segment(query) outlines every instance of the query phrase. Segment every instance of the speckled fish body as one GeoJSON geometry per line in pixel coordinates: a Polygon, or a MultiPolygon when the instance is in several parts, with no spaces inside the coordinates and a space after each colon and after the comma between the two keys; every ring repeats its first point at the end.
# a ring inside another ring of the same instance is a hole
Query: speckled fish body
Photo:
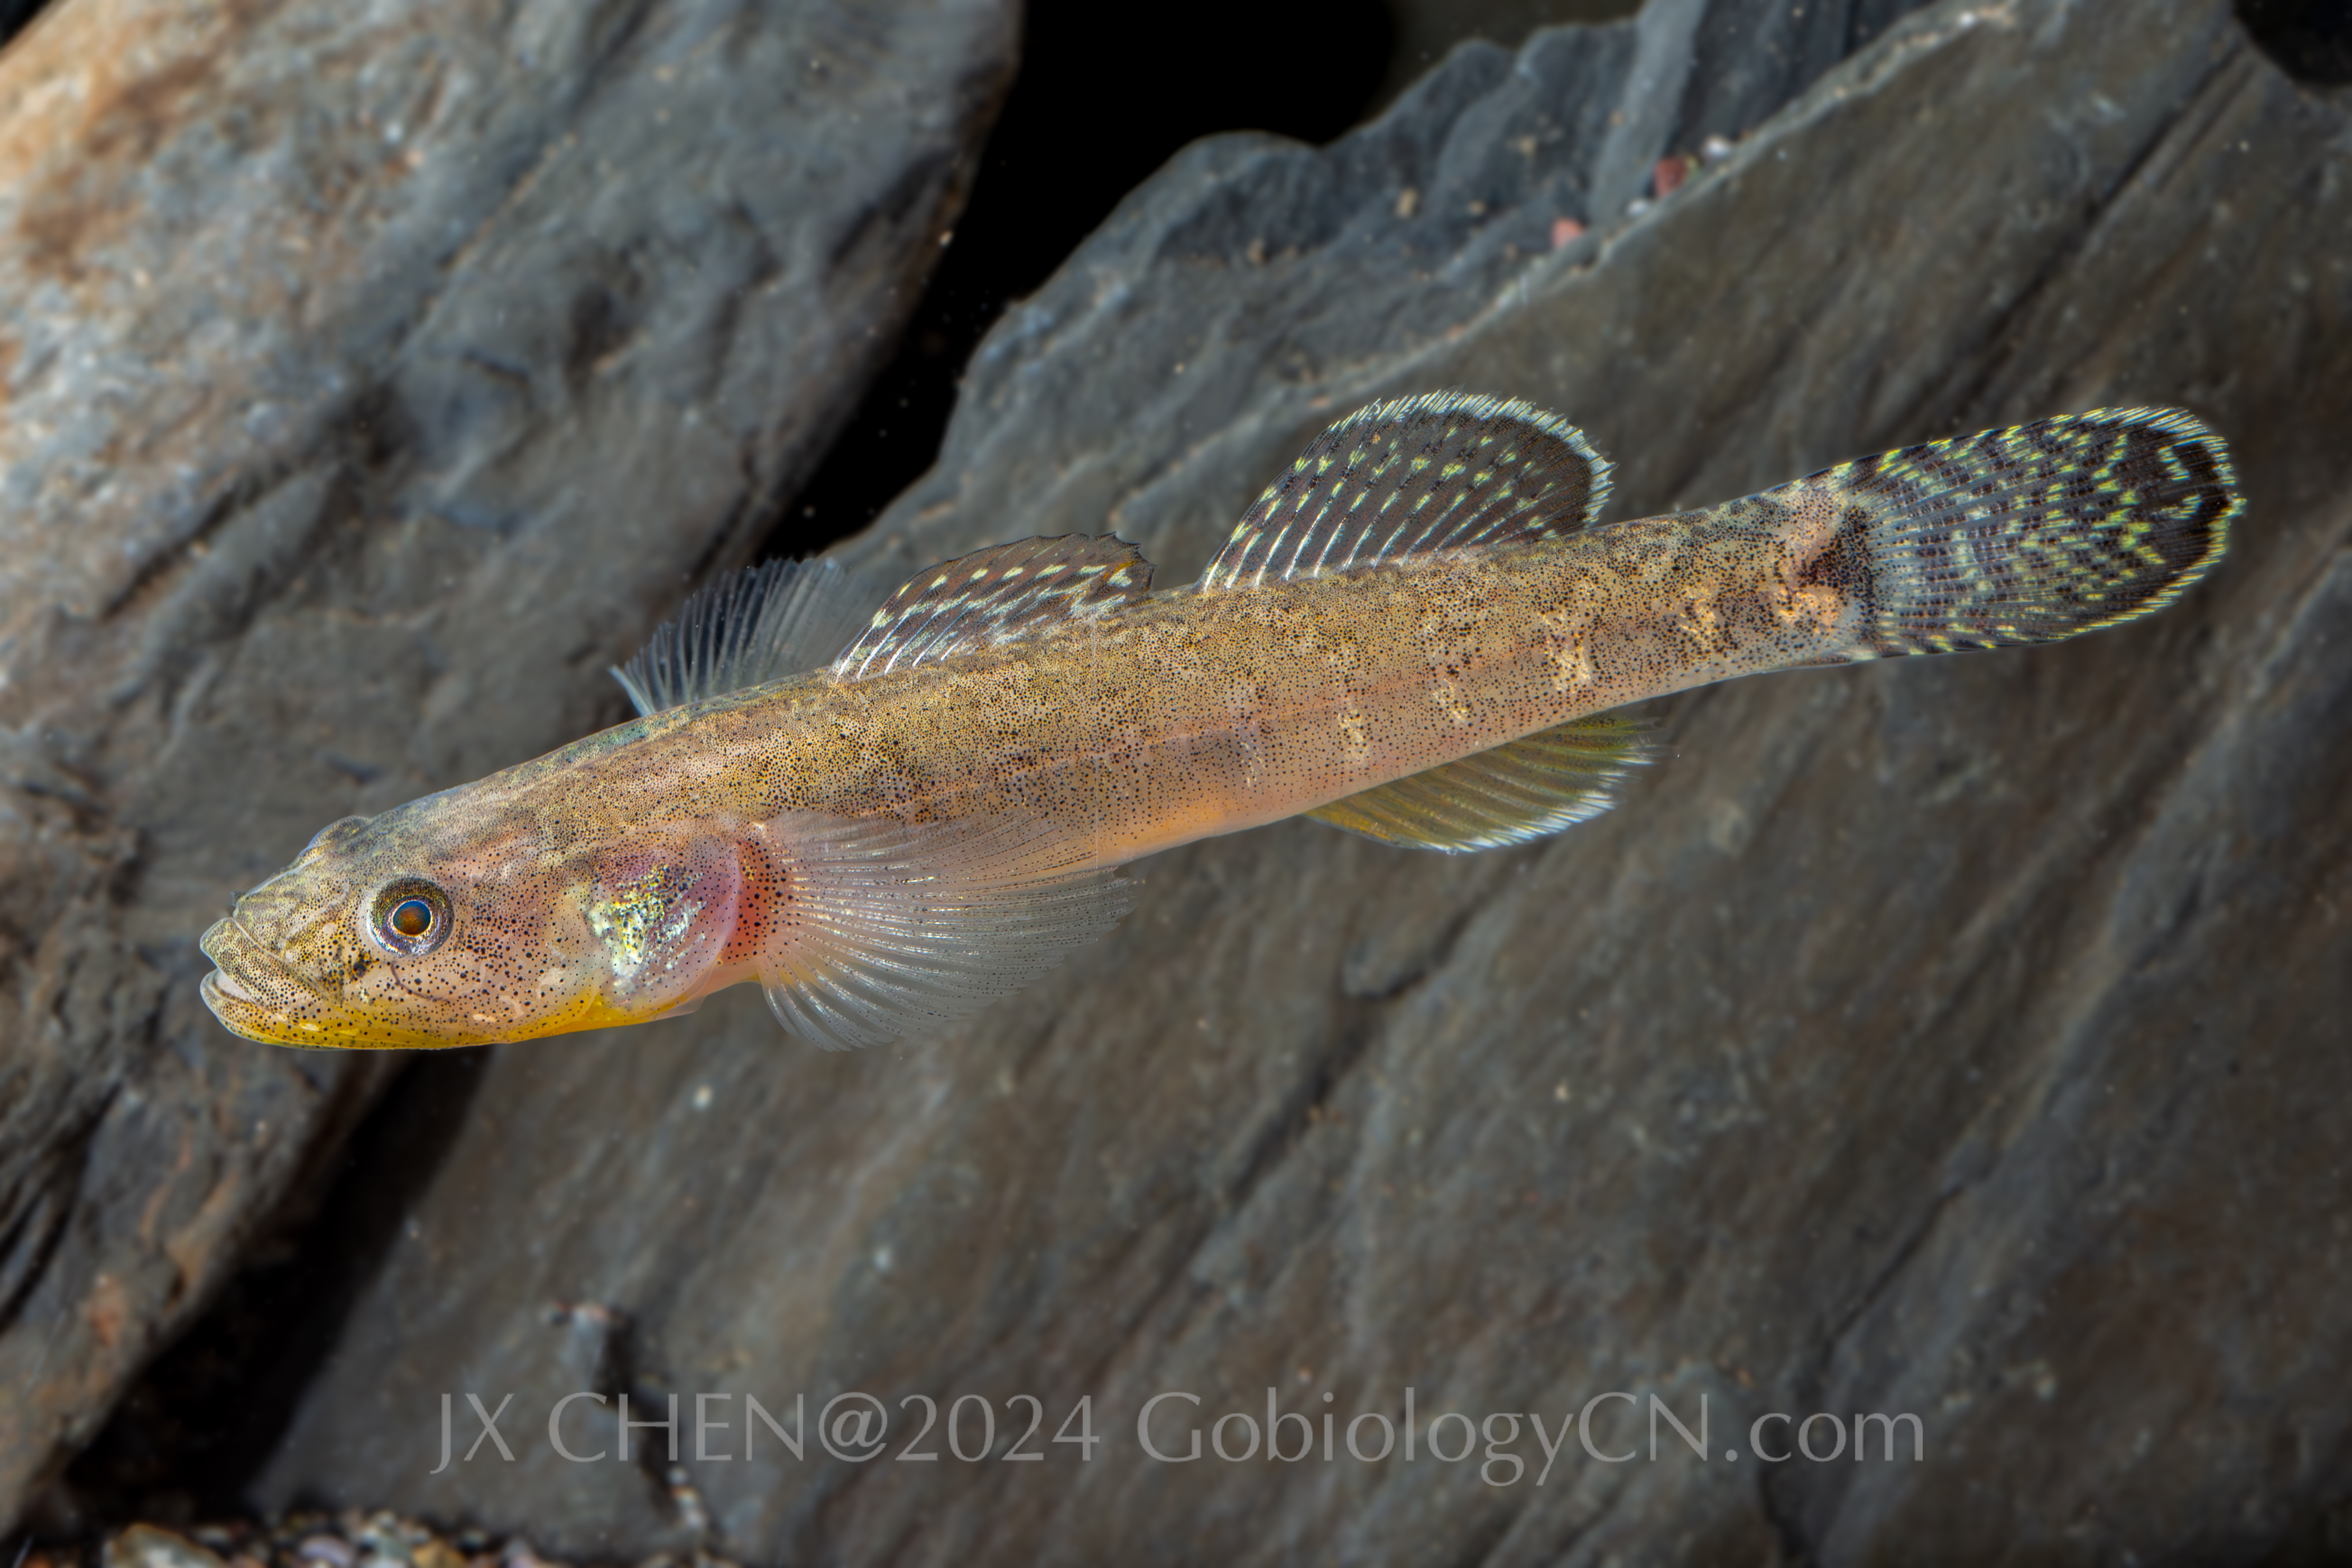
{"type": "Polygon", "coordinates": [[[1539,837],[1603,808],[1641,744],[1625,706],[1733,676],[1902,654],[2042,642],[2126,619],[2166,603],[2219,559],[2238,500],[2220,442],[2185,414],[2108,411],[1887,454],[1705,511],[1593,527],[1607,469],[1573,431],[1523,406],[1448,395],[1378,405],[1332,427],[1256,505],[1199,585],[1156,595],[1132,546],[1079,536],[1000,547],[921,574],[878,608],[830,569],[776,567],[699,602],[624,676],[646,715],[529,763],[375,817],[338,824],[208,933],[206,1000],[231,1028],[256,1039],[317,1046],[433,1046],[519,1039],[676,1014],[724,984],[757,980],[788,1027],[832,1047],[866,1044],[956,1016],[1017,986],[1114,922],[1129,894],[1113,868],[1161,849],[1304,813],[1395,844],[1460,851],[1539,837]]]}

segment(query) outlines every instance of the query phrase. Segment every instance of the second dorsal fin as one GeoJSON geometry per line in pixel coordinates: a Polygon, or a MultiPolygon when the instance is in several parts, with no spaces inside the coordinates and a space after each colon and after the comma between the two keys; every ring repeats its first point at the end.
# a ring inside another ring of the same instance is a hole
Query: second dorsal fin
{"type": "Polygon", "coordinates": [[[1630,769],[1649,760],[1645,721],[1608,711],[1574,721],[1350,796],[1307,814],[1316,819],[1391,845],[1455,853],[1504,847],[1549,836],[1610,809],[1630,769]]]}
{"type": "Polygon", "coordinates": [[[836,678],[854,679],[908,668],[989,647],[1057,619],[1084,617],[1133,601],[1149,592],[1153,570],[1136,546],[1111,536],[1070,535],[1022,541],[989,548],[927,570],[899,587],[870,618],[866,630],[830,668],[836,678]]]}
{"type": "Polygon", "coordinates": [[[1360,567],[1433,550],[1554,538],[1581,529],[1596,517],[1610,490],[1610,468],[1575,427],[1523,402],[1444,392],[1371,405],[1327,429],[1250,508],[1201,581],[1202,590],[1214,591],[1360,567]]]}

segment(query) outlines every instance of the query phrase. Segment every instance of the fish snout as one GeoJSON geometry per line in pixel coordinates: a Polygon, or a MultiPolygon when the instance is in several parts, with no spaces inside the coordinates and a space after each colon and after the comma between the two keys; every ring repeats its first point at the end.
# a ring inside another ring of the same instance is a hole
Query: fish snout
{"type": "Polygon", "coordinates": [[[300,1046],[326,1045],[330,1016],[341,1009],[292,974],[232,916],[216,921],[199,941],[200,951],[216,966],[201,983],[200,993],[206,1005],[226,1027],[245,1037],[264,1043],[300,1046]]]}

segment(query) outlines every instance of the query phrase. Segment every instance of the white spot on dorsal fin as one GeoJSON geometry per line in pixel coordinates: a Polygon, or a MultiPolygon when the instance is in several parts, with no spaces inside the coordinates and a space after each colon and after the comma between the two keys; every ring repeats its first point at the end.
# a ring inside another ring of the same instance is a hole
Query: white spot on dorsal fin
{"type": "Polygon", "coordinates": [[[864,636],[835,660],[831,670],[840,679],[872,676],[978,650],[1060,620],[1095,615],[1139,598],[1150,589],[1150,567],[1135,546],[1110,536],[1070,535],[1022,541],[975,552],[916,578],[892,595],[864,636]]]}

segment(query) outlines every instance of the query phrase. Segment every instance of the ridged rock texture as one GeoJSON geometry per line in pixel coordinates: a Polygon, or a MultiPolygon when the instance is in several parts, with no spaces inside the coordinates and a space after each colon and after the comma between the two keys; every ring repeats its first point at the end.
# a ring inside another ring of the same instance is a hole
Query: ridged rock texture
{"type": "Polygon", "coordinates": [[[2232,440],[2251,506],[2224,569],[2166,615],[2062,647],[1785,675],[1689,694],[1666,718],[1667,753],[1613,815],[1536,847],[1463,858],[1409,855],[1296,822],[1146,862],[1141,908],[1111,940],[965,1026],[866,1056],[824,1057],[779,1037],[749,988],[678,1024],[425,1064],[402,1114],[447,1149],[415,1187],[256,1496],[380,1503],[528,1531],[541,1550],[611,1557],[701,1542],[751,1562],[2230,1562],[2341,1544],[2351,1451],[2347,1053],[2352,589],[2341,395],[2352,374],[2352,123],[2255,52],[2221,5],[2026,0],[1918,11],[1813,80],[1879,15],[1658,2],[1635,23],[1457,52],[1380,121],[1323,151],[1244,135],[1196,144],[1145,185],[978,353],[938,468],[843,554],[882,578],[1003,538],[1116,529],[1181,584],[1319,425],[1372,397],[1450,385],[1528,397],[1580,421],[1619,466],[1618,517],[1729,498],[1864,451],[2095,405],[2185,403],[2232,440]],[[1163,1451],[1229,1411],[1265,1421],[1268,1391],[1315,1438],[1300,1462],[1154,1462],[1135,1430],[1151,1395],[1163,1451]],[[1522,1420],[1516,1481],[1433,1415],[1538,1413],[1550,1434],[1608,1392],[1590,1429],[1550,1465],[1522,1420]],[[818,1411],[844,1390],[870,1394],[894,1420],[885,1455],[861,1466],[819,1451],[818,1411]],[[1835,1459],[1759,1460],[1751,1425],[1773,1413],[1835,1417],[1835,1459]],[[1000,1456],[1027,1425],[1039,1465],[951,1457],[950,1401],[991,1400],[1000,1456]],[[1418,1456],[1360,1463],[1343,1446],[1355,1415],[1402,1416],[1412,1390],[1418,1456]],[[1717,135],[1737,145],[1630,218],[1658,160],[1717,135]],[[805,1459],[752,1424],[743,1395],[784,1416],[805,1396],[805,1459]],[[1850,1436],[1864,1413],[1918,1416],[1924,1459],[1874,1425],[1864,1463],[1850,1436]],[[679,1405],[678,1471],[657,1428],[615,1436],[621,1394],[638,1422],[679,1405]],[[475,1437],[467,1395],[499,1405],[512,1463],[475,1437]],[[1085,1396],[1099,1449],[1049,1442],[1085,1396]],[[1648,1413],[1651,1394],[1708,1440],[1703,1460],[1648,1413]],[[458,1452],[436,1476],[445,1394],[458,1452]]]}
{"type": "MultiPolygon", "coordinates": [[[[1251,136],[1200,143],[1153,179],[982,345],[937,469],[842,553],[881,578],[1000,539],[1116,528],[1181,583],[1320,424],[1374,396],[1452,385],[1528,397],[1577,419],[1620,466],[1616,517],[1719,500],[1895,444],[2103,404],[2185,403],[2231,439],[2251,506],[2223,569],[2166,615],[2065,647],[1772,677],[1687,695],[1665,717],[1666,755],[1611,816],[1539,847],[1461,859],[1401,853],[1297,822],[1148,861],[1141,906],[1113,938],[964,1027],[861,1056],[825,1057],[781,1037],[748,988],[677,1024],[423,1061],[387,1103],[331,1209],[376,1238],[255,1499],[394,1506],[599,1559],[702,1544],[751,1563],[2270,1562],[2339,1552],[2352,1527],[2347,1058],[2352,576],[2341,389],[2352,384],[2352,123],[2252,49],[2222,5],[2013,0],[1919,11],[1656,0],[1637,23],[1457,52],[1378,121],[1322,152],[1251,136]],[[1170,1453],[1225,1413],[1305,1417],[1307,1458],[1161,1464],[1138,1447],[1137,1415],[1165,1391],[1153,1430],[1170,1453]],[[824,1455],[818,1412],[854,1389],[895,1423],[871,1463],[824,1455]],[[1041,1409],[1033,1464],[952,1457],[950,1401],[990,1400],[1002,1457],[1041,1409]],[[1528,1418],[1465,1458],[1449,1414],[1590,1418],[1549,1466],[1528,1418]],[[1350,1420],[1402,1417],[1412,1391],[1416,1458],[1351,1458],[1350,1420]],[[1856,1414],[1916,1415],[1925,1458],[1872,1449],[1856,1463],[1856,1414]],[[1821,1415],[1810,1459],[1762,1460],[1755,1422],[1821,1415]],[[1635,215],[1658,158],[1737,145],[1635,215]],[[804,1395],[803,1460],[747,1416],[747,1394],[785,1420],[804,1395]],[[1708,1434],[1704,1458],[1649,1413],[1652,1395],[1708,1434]],[[1083,1397],[1098,1448],[1052,1443],[1083,1397]],[[497,1412],[511,1461],[477,1434],[468,1394],[497,1412]]],[[[19,1194],[7,1377],[57,1342],[94,1396],[170,1317],[163,1279],[201,1282],[258,1194],[278,1189],[360,1069],[231,1045],[194,1016],[185,943],[235,879],[280,862],[324,819],[520,758],[603,716],[590,675],[669,593],[651,560],[723,555],[743,474],[692,457],[719,402],[650,432],[586,353],[543,395],[580,400],[541,446],[483,444],[537,373],[501,376],[494,309],[430,335],[457,296],[433,292],[341,364],[403,393],[350,404],[347,455],[318,480],[249,464],[207,509],[194,472],[75,556],[42,517],[47,643],[105,668],[19,721],[16,809],[57,907],[18,964],[46,1031],[10,1047],[45,1094],[19,1194]]],[[[229,384],[238,438],[259,441],[318,400],[157,371],[148,398],[229,384]]],[[[519,316],[572,324],[562,251],[501,268],[519,316]]],[[[496,209],[522,236],[553,168],[496,209]]],[[[173,440],[160,412],[123,439],[173,440]]]]}
{"type": "Polygon", "coordinates": [[[99,1426],[131,1375],[209,1294],[252,1237],[316,1202],[329,1156],[390,1063],[259,1049],[225,1035],[196,1001],[200,929],[327,821],[460,782],[619,717],[605,664],[626,655],[698,574],[746,552],[826,446],[922,289],[1012,72],[1018,16],[1011,0],[433,0],[358,6],[333,0],[60,0],[0,56],[0,1522],[99,1426]]]}

